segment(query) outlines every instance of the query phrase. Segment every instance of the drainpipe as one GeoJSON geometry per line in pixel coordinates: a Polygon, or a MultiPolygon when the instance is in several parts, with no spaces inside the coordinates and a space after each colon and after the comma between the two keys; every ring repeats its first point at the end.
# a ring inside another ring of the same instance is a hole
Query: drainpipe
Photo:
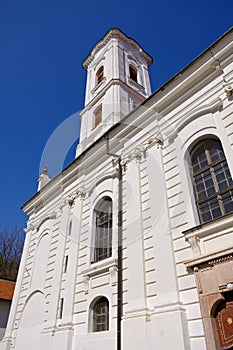
{"type": "Polygon", "coordinates": [[[106,139],[106,146],[107,152],[105,152],[109,155],[117,158],[117,162],[113,165],[118,164],[118,247],[117,270],[117,277],[118,275],[117,282],[118,280],[117,287],[117,350],[121,350],[121,326],[123,303],[123,298],[122,275],[122,192],[123,194],[122,189],[123,189],[122,184],[122,172],[121,157],[118,155],[110,152],[109,149],[109,139],[107,134],[106,139]]]}

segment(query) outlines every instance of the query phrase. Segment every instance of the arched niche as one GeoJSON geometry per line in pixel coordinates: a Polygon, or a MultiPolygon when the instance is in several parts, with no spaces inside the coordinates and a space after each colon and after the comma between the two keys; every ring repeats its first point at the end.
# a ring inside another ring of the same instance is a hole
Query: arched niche
{"type": "Polygon", "coordinates": [[[41,349],[39,341],[44,319],[45,306],[44,297],[43,293],[39,291],[35,291],[27,300],[24,307],[17,334],[15,346],[15,350],[24,350],[28,349],[39,350],[41,349]]]}

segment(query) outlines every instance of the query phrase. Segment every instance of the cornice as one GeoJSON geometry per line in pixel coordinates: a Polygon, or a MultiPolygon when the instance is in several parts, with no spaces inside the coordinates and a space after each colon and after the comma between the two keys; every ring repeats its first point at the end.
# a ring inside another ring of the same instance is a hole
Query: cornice
{"type": "Polygon", "coordinates": [[[169,140],[172,142],[177,135],[185,126],[198,118],[203,115],[209,113],[213,113],[221,108],[223,104],[223,101],[218,97],[218,98],[213,100],[208,104],[200,106],[199,106],[193,110],[186,114],[173,126],[173,130],[168,136],[169,140]]]}
{"type": "Polygon", "coordinates": [[[135,40],[127,36],[121,31],[117,28],[112,28],[103,38],[103,39],[98,42],[97,43],[93,48],[91,52],[88,56],[84,61],[83,64],[83,69],[87,69],[90,64],[93,60],[96,54],[105,46],[106,46],[111,39],[119,39],[126,43],[138,51],[140,56],[146,60],[149,67],[151,65],[153,60],[151,56],[145,52],[135,40]]]}
{"type": "Polygon", "coordinates": [[[189,229],[182,232],[184,235],[187,241],[190,237],[197,236],[201,238],[208,236],[209,234],[213,234],[232,227],[233,225],[233,216],[232,214],[228,214],[215,220],[205,223],[189,229]]]}
{"type": "Polygon", "coordinates": [[[208,262],[208,265],[214,265],[218,264],[227,260],[233,260],[233,249],[232,247],[230,248],[224,249],[220,251],[212,252],[189,260],[184,263],[187,268],[193,268],[198,267],[202,265],[206,265],[208,262]]]}
{"type": "MultiPolygon", "coordinates": [[[[143,94],[142,94],[134,89],[133,88],[133,87],[124,82],[119,79],[111,79],[106,85],[102,87],[101,91],[98,92],[98,90],[99,86],[96,87],[97,92],[96,94],[88,103],[80,113],[80,118],[82,118],[83,114],[88,110],[97,104],[98,101],[103,97],[110,86],[114,85],[118,85],[124,87],[124,88],[129,90],[130,94],[134,96],[138,99],[142,101],[146,99],[146,97],[144,93],[144,88],[138,84],[137,85],[138,89],[139,87],[142,92],[143,90],[143,94]]],[[[104,84],[106,81],[103,82],[103,83],[104,84]]]]}
{"type": "Polygon", "coordinates": [[[185,237],[185,240],[188,241],[191,247],[193,254],[194,260],[197,259],[202,259],[200,244],[200,240],[210,235],[225,231],[231,231],[232,229],[233,221],[233,217],[232,213],[217,219],[192,228],[182,232],[185,237]]]}

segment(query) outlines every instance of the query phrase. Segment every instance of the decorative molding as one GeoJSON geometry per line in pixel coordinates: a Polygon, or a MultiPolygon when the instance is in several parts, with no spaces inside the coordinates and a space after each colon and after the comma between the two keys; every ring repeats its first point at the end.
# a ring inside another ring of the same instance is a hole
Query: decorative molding
{"type": "Polygon", "coordinates": [[[98,66],[99,69],[98,65],[101,66],[100,63],[106,59],[106,58],[104,55],[103,57],[99,57],[101,58],[97,61],[96,62],[94,66],[93,67],[94,70],[96,70],[98,66]]]}
{"type": "Polygon", "coordinates": [[[146,319],[146,323],[147,322],[151,321],[152,310],[148,307],[144,306],[145,307],[141,306],[143,307],[133,308],[131,310],[125,311],[125,313],[123,317],[124,320],[134,318],[144,317],[146,319]]]}
{"type": "MultiPolygon", "coordinates": [[[[129,53],[127,56],[129,62],[130,60],[130,64],[132,61],[134,65],[138,68],[141,66],[138,64],[138,60],[136,60],[134,56],[133,57],[132,53],[129,53]]],[[[142,62],[139,63],[142,64],[142,62]]]]}
{"type": "Polygon", "coordinates": [[[201,265],[209,265],[209,266],[218,264],[226,261],[233,260],[233,247],[231,248],[225,249],[223,250],[210,253],[191,259],[185,262],[184,263],[187,268],[195,268],[201,265]]]}
{"type": "Polygon", "coordinates": [[[83,270],[82,276],[83,274],[84,293],[87,294],[89,293],[90,287],[91,278],[96,276],[99,275],[105,274],[106,272],[110,274],[110,277],[111,285],[114,286],[117,284],[117,260],[114,258],[109,258],[99,263],[93,264],[94,266],[84,271],[83,270]]]}
{"type": "Polygon", "coordinates": [[[73,331],[73,324],[71,322],[68,322],[64,323],[59,323],[58,325],[54,326],[44,327],[44,328],[41,332],[41,334],[51,334],[52,336],[56,335],[54,334],[61,331],[73,331]]]}
{"type": "Polygon", "coordinates": [[[233,97],[233,83],[229,83],[224,85],[224,90],[228,98],[229,97],[233,97]]]}
{"type": "Polygon", "coordinates": [[[201,238],[205,237],[211,234],[217,233],[224,230],[228,229],[232,229],[233,223],[233,214],[229,214],[214,220],[194,227],[190,229],[186,230],[182,232],[184,234],[185,238],[185,239],[189,241],[189,238],[193,236],[197,236],[201,238]]]}
{"type": "Polygon", "coordinates": [[[149,55],[144,51],[142,49],[137,43],[137,42],[132,39],[128,37],[122,32],[118,29],[116,28],[112,28],[104,37],[104,38],[97,43],[92,50],[90,55],[84,60],[83,65],[84,69],[87,69],[90,64],[94,59],[96,54],[100,50],[105,46],[106,46],[111,39],[119,39],[131,46],[136,50],[137,50],[140,56],[147,61],[149,67],[152,62],[152,57],[149,55]]]}
{"type": "Polygon", "coordinates": [[[188,241],[191,247],[193,254],[194,257],[199,256],[200,256],[201,252],[200,245],[200,238],[197,236],[192,236],[188,238],[188,241]]]}
{"type": "Polygon", "coordinates": [[[29,223],[26,228],[24,228],[25,233],[27,233],[34,230],[36,228],[34,224],[30,223],[29,223]]]}
{"type": "Polygon", "coordinates": [[[115,266],[113,266],[109,268],[110,275],[111,279],[111,285],[114,286],[117,284],[117,267],[115,266]]]}
{"type": "Polygon", "coordinates": [[[12,349],[15,343],[15,339],[11,336],[4,336],[1,341],[2,347],[1,349],[5,349],[7,350],[11,348],[12,349]]]}
{"type": "Polygon", "coordinates": [[[38,223],[34,225],[34,228],[37,229],[38,232],[40,228],[46,221],[51,220],[56,218],[56,214],[57,213],[53,212],[50,214],[44,214],[40,220],[41,221],[37,222],[38,223]]]}
{"type": "Polygon", "coordinates": [[[72,208],[73,207],[75,203],[75,199],[76,197],[72,195],[70,195],[69,197],[68,195],[67,202],[70,208],[72,208]]]}
{"type": "Polygon", "coordinates": [[[172,302],[164,304],[156,305],[154,307],[154,312],[153,310],[152,314],[157,314],[170,313],[176,311],[186,311],[186,310],[182,302],[176,301],[178,302],[172,302]]]}
{"type": "Polygon", "coordinates": [[[229,253],[226,255],[214,258],[209,261],[208,262],[209,265],[217,265],[223,263],[225,263],[227,261],[233,260],[233,252],[231,253],[229,253]]]}
{"type": "Polygon", "coordinates": [[[95,179],[91,185],[88,189],[89,195],[91,195],[97,186],[104,181],[108,179],[113,179],[117,177],[118,175],[117,171],[115,169],[111,172],[110,172],[103,174],[95,179]]]}
{"type": "Polygon", "coordinates": [[[138,89],[141,93],[145,94],[145,90],[144,86],[143,86],[137,82],[136,82],[129,76],[127,76],[127,80],[128,84],[132,85],[133,87],[138,89]]]}
{"type": "Polygon", "coordinates": [[[188,113],[182,117],[180,119],[172,128],[173,129],[168,136],[170,142],[174,141],[174,140],[178,133],[180,131],[187,125],[201,116],[210,113],[212,113],[218,110],[222,107],[223,103],[222,99],[218,97],[218,98],[210,102],[209,104],[203,105],[194,109],[194,110],[188,113]]]}
{"type": "Polygon", "coordinates": [[[83,276],[84,291],[85,294],[88,294],[89,292],[90,281],[90,277],[88,275],[84,275],[86,276],[83,276]]]}
{"type": "Polygon", "coordinates": [[[87,194],[87,191],[85,187],[84,186],[80,186],[76,192],[77,196],[81,198],[79,199],[83,199],[82,200],[86,198],[87,194]]]}
{"type": "Polygon", "coordinates": [[[62,196],[62,198],[59,205],[58,209],[62,212],[63,211],[63,207],[66,205],[66,201],[62,196]]]}
{"type": "Polygon", "coordinates": [[[107,77],[104,77],[99,84],[94,87],[91,91],[91,94],[94,95],[97,93],[98,93],[98,89],[105,84],[107,79],[105,78],[107,77]]]}
{"type": "Polygon", "coordinates": [[[81,198],[79,199],[84,200],[86,198],[87,192],[85,187],[84,186],[80,186],[76,191],[68,195],[68,197],[66,197],[65,202],[66,203],[68,204],[70,208],[74,207],[76,198],[81,198]]]}
{"type": "Polygon", "coordinates": [[[86,276],[91,277],[102,274],[102,273],[109,272],[111,268],[116,268],[117,266],[117,260],[114,258],[109,258],[99,263],[93,263],[91,267],[88,269],[83,271],[82,273],[84,277],[86,276]]]}
{"type": "Polygon", "coordinates": [[[127,164],[131,161],[136,160],[136,162],[140,163],[143,158],[145,159],[147,156],[147,152],[152,146],[157,145],[158,148],[162,146],[163,144],[163,140],[161,135],[159,134],[158,133],[157,137],[151,137],[144,143],[137,146],[134,150],[130,152],[126,155],[125,156],[123,155],[121,159],[121,164],[125,172],[127,169],[127,164]]]}

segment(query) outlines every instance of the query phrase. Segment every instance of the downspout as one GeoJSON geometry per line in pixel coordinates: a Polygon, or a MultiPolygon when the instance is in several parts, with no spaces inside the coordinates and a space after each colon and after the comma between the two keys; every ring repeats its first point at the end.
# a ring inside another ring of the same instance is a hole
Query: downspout
{"type": "Polygon", "coordinates": [[[109,139],[107,134],[106,137],[106,148],[107,152],[106,153],[111,156],[117,158],[117,162],[113,165],[118,164],[118,247],[117,270],[117,324],[117,350],[121,350],[121,327],[122,313],[123,305],[122,307],[123,302],[122,271],[122,192],[123,188],[122,183],[122,170],[121,157],[118,155],[110,152],[109,149],[109,139]]]}

